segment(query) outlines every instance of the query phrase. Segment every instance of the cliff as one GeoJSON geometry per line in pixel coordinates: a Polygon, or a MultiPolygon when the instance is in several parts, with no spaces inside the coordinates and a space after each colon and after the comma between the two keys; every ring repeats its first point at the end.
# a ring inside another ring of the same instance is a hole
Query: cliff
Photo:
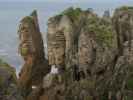
{"type": "Polygon", "coordinates": [[[48,62],[45,58],[44,51],[43,42],[39,27],[37,16],[37,12],[35,11],[33,11],[31,15],[23,18],[20,23],[18,32],[20,40],[19,51],[23,58],[25,63],[24,64],[19,74],[19,79],[18,81],[19,87],[22,92],[24,97],[27,97],[32,91],[32,86],[38,87],[40,86],[44,76],[50,71],[50,66],[49,68],[48,62]]]}
{"type": "MultiPolygon", "coordinates": [[[[132,7],[120,7],[114,12],[113,17],[111,17],[105,13],[102,18],[95,14],[92,10],[88,9],[89,10],[84,11],[78,8],[74,9],[73,8],[69,8],[59,15],[56,16],[49,19],[48,24],[48,57],[49,65],[54,66],[58,69],[58,73],[54,74],[57,78],[55,82],[57,81],[56,85],[51,81],[51,86],[45,87],[47,76],[43,83],[44,87],[48,90],[45,91],[43,96],[49,98],[46,100],[115,100],[127,100],[133,98],[132,81],[132,39],[132,25],[133,17],[132,13],[133,11],[132,7]]],[[[50,80],[52,79],[49,77],[50,80]]]]}
{"type": "MultiPolygon", "coordinates": [[[[32,37],[26,40],[27,41],[31,39],[31,47],[33,51],[29,51],[24,58],[27,63],[29,54],[31,58],[36,60],[32,62],[32,68],[27,69],[29,65],[25,63],[24,67],[26,68],[25,73],[27,70],[31,71],[26,73],[24,77],[30,77],[28,81],[20,77],[20,81],[28,83],[32,81],[36,76],[31,76],[31,74],[36,75],[37,73],[44,72],[45,74],[38,75],[34,82],[39,80],[37,78],[41,79],[39,86],[29,92],[26,97],[26,100],[130,100],[133,96],[133,83],[132,77],[133,67],[133,52],[132,28],[133,14],[132,16],[133,9],[130,7],[122,7],[117,9],[114,13],[113,17],[110,17],[109,12],[106,11],[103,17],[100,17],[91,10],[89,9],[84,11],[79,8],[69,8],[60,14],[50,18],[48,21],[47,39],[48,51],[48,60],[44,59],[44,57],[38,55],[44,55],[44,54],[41,42],[42,40],[40,35],[37,17],[28,17],[28,20],[30,19],[30,23],[26,18],[24,18],[19,26],[25,26],[26,21],[28,28],[23,32],[24,27],[20,28],[20,35],[27,33],[32,37]],[[40,61],[46,61],[45,66],[37,66],[36,61],[40,64],[40,61]],[[38,70],[37,69],[39,67],[43,70],[39,70],[35,73],[32,69],[38,70]],[[47,71],[48,67],[51,67],[51,71],[47,71]],[[36,33],[36,38],[33,37],[36,33]],[[37,60],[34,56],[37,55],[37,60]],[[38,77],[43,77],[43,81],[41,78],[38,77]],[[38,37],[39,39],[35,39],[38,37]]],[[[28,88],[33,86],[35,84],[28,84],[28,88]]],[[[21,48],[24,43],[22,42],[21,48]]],[[[29,38],[26,35],[25,38],[29,38]]],[[[25,90],[27,93],[27,88],[25,90]]],[[[22,84],[19,85],[22,86],[22,84]]]]}
{"type": "MultiPolygon", "coordinates": [[[[112,17],[106,10],[102,18],[98,16],[98,15],[94,13],[92,9],[83,10],[79,8],[69,8],[64,11],[58,15],[53,17],[49,18],[48,22],[47,37],[47,43],[48,59],[45,58],[42,36],[39,27],[37,12],[35,11],[30,15],[23,18],[20,22],[18,31],[20,42],[19,48],[19,52],[24,60],[24,64],[20,72],[18,82],[18,88],[20,92],[24,99],[23,100],[132,100],[133,98],[133,34],[133,8],[124,6],[116,9],[112,17]]],[[[20,100],[22,99],[14,99],[16,100],[20,100]]],[[[2,83],[0,82],[0,87],[2,83]]],[[[0,71],[1,73],[1,66],[0,71]]]]}

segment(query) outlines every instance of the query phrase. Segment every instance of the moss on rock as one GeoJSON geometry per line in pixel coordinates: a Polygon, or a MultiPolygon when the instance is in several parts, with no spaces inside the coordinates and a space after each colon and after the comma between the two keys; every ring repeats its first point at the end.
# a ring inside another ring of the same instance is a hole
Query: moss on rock
{"type": "Polygon", "coordinates": [[[3,81],[3,77],[0,76],[0,89],[2,87],[3,81]]]}
{"type": "Polygon", "coordinates": [[[25,17],[20,21],[24,23],[34,24],[33,17],[31,16],[27,16],[25,17]]]}
{"type": "MultiPolygon", "coordinates": [[[[7,70],[7,72],[11,73],[12,78],[15,83],[17,79],[16,75],[16,72],[14,68],[9,65],[9,64],[5,62],[1,59],[0,60],[0,68],[5,68],[3,69],[7,70]]],[[[1,78],[0,81],[2,78],[1,76],[1,78]]]]}
{"type": "Polygon", "coordinates": [[[133,79],[128,79],[127,82],[127,88],[133,91],[133,79]]]}
{"type": "Polygon", "coordinates": [[[28,48],[23,48],[25,47],[21,48],[21,53],[24,57],[25,56],[28,54],[28,48]]]}
{"type": "Polygon", "coordinates": [[[131,6],[123,6],[117,9],[124,11],[125,9],[126,11],[132,9],[133,9],[133,7],[131,6]]]}

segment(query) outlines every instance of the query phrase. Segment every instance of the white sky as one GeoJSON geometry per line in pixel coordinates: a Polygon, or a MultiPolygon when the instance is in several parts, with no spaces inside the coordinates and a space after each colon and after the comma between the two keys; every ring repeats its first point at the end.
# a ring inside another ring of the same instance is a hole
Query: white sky
{"type": "Polygon", "coordinates": [[[52,3],[57,2],[57,3],[61,2],[66,3],[64,2],[69,3],[75,4],[76,3],[80,4],[81,3],[94,4],[104,4],[104,5],[109,4],[113,4],[117,5],[115,4],[120,5],[118,4],[125,5],[131,5],[129,6],[133,5],[133,0],[0,0],[0,2],[44,2],[42,3],[48,2],[52,3]]]}
{"type": "Polygon", "coordinates": [[[10,2],[14,1],[19,2],[133,2],[133,0],[0,0],[0,1],[5,2],[10,2]]]}

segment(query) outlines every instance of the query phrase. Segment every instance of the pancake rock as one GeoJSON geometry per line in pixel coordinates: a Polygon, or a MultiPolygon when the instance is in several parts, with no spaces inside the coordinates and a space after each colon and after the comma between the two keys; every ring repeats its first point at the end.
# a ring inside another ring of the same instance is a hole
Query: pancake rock
{"type": "Polygon", "coordinates": [[[33,85],[37,86],[40,85],[43,79],[43,76],[47,74],[50,70],[50,67],[48,66],[48,62],[45,58],[44,52],[43,43],[42,37],[40,32],[39,27],[37,16],[37,12],[35,11],[29,16],[27,16],[22,19],[19,26],[19,32],[18,30],[20,40],[19,51],[24,60],[24,64],[22,68],[20,73],[19,74],[19,80],[18,80],[20,88],[21,89],[26,92],[23,93],[26,95],[30,93],[32,86],[33,85]]]}

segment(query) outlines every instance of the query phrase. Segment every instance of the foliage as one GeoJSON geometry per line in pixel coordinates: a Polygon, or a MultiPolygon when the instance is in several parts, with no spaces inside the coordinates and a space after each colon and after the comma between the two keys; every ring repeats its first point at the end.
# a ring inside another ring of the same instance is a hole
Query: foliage
{"type": "Polygon", "coordinates": [[[123,6],[121,7],[116,9],[116,12],[122,11],[123,12],[127,12],[128,11],[129,12],[130,10],[132,14],[133,10],[133,7],[129,6],[123,6]]]}
{"type": "Polygon", "coordinates": [[[1,59],[0,60],[0,66],[9,67],[9,65],[1,59]]]}
{"type": "Polygon", "coordinates": [[[75,21],[79,20],[79,16],[81,15],[82,11],[80,8],[73,9],[75,8],[71,7],[69,8],[63,12],[62,13],[61,15],[66,15],[71,19],[74,24],[75,22],[75,21]]]}
{"type": "Polygon", "coordinates": [[[98,42],[99,43],[104,44],[102,45],[106,44],[109,48],[112,44],[113,36],[113,32],[114,32],[112,28],[111,24],[104,21],[96,16],[89,18],[87,22],[87,30],[92,33],[94,33],[96,35],[96,39],[98,42]]]}
{"type": "Polygon", "coordinates": [[[123,6],[119,8],[121,9],[119,10],[128,10],[128,6],[123,6]]]}
{"type": "Polygon", "coordinates": [[[34,21],[32,16],[27,16],[23,18],[21,22],[24,23],[34,24],[34,21]]]}
{"type": "Polygon", "coordinates": [[[133,7],[129,6],[123,6],[118,9],[122,10],[126,10],[133,9],[133,7]]]}
{"type": "MultiPolygon", "coordinates": [[[[17,78],[16,75],[15,69],[9,65],[9,64],[5,62],[1,59],[0,60],[0,67],[4,68],[10,73],[11,73],[14,83],[15,82],[17,78]]],[[[0,82],[1,80],[3,78],[0,78],[0,82]]]]}
{"type": "Polygon", "coordinates": [[[23,56],[27,55],[28,51],[28,48],[23,48],[25,47],[21,48],[21,52],[22,56],[23,56]]]}
{"type": "Polygon", "coordinates": [[[127,82],[127,88],[131,90],[133,90],[133,79],[128,79],[127,82]]]}

